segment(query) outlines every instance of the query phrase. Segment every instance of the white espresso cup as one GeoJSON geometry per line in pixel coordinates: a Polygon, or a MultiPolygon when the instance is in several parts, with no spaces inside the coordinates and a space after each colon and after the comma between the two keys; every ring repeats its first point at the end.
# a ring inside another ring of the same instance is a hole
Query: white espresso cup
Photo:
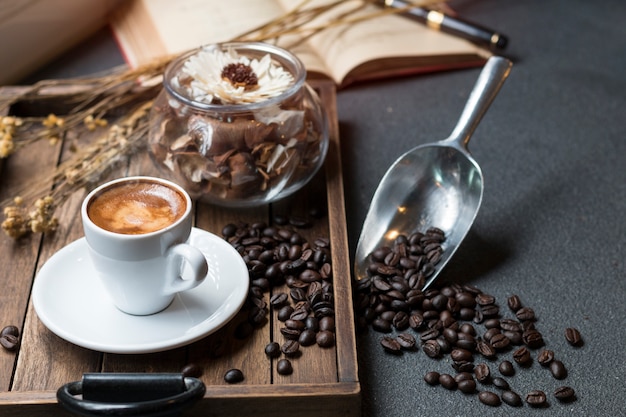
{"type": "Polygon", "coordinates": [[[126,313],[134,315],[147,315],[156,313],[166,308],[173,300],[176,293],[194,288],[204,280],[208,272],[208,265],[205,257],[201,251],[187,243],[192,227],[192,200],[183,188],[167,180],[151,177],[125,177],[105,183],[89,193],[82,204],[81,213],[84,231],[91,259],[102,283],[117,308],[126,313]]]}

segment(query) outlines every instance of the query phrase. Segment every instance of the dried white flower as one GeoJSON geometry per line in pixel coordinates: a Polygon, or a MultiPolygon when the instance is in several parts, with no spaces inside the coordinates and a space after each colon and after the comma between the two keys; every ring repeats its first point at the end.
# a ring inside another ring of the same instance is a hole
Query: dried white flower
{"type": "Polygon", "coordinates": [[[214,47],[206,47],[190,57],[183,66],[182,72],[189,77],[190,82],[179,77],[177,84],[186,88],[189,95],[193,100],[206,103],[237,104],[254,103],[262,101],[280,94],[293,84],[293,78],[292,74],[279,65],[273,62],[269,54],[265,55],[260,59],[250,59],[249,57],[240,55],[232,48],[224,51],[214,47]]]}

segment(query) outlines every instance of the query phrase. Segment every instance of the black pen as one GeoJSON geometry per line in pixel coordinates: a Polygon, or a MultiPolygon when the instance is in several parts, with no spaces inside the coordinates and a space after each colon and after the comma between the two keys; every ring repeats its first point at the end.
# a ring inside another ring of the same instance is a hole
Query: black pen
{"type": "Polygon", "coordinates": [[[507,45],[508,41],[507,37],[495,31],[457,17],[452,17],[436,10],[432,10],[417,6],[411,7],[412,3],[401,0],[380,0],[386,7],[399,8],[406,8],[407,10],[401,14],[418,21],[433,29],[440,30],[447,33],[458,36],[477,44],[487,46],[493,49],[504,49],[507,45]]]}

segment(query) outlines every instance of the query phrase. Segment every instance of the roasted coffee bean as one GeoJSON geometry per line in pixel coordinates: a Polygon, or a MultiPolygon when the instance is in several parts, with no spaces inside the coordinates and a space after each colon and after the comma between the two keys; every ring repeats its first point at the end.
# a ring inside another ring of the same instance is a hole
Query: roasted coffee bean
{"type": "Polygon", "coordinates": [[[505,360],[500,363],[498,368],[500,373],[505,376],[513,376],[515,373],[515,369],[513,365],[510,361],[506,360],[505,360]]]}
{"type": "Polygon", "coordinates": [[[319,330],[323,330],[334,331],[335,329],[335,321],[333,317],[329,316],[324,316],[326,317],[321,317],[319,320],[319,330]]]}
{"type": "Polygon", "coordinates": [[[495,334],[491,339],[489,343],[497,350],[501,350],[504,349],[509,346],[510,342],[510,340],[504,335],[500,333],[499,334],[495,334]]]}
{"type": "Polygon", "coordinates": [[[489,342],[494,335],[501,334],[501,333],[500,329],[496,328],[492,328],[488,330],[483,334],[483,339],[489,342]]]}
{"type": "Polygon", "coordinates": [[[454,377],[457,382],[457,383],[461,381],[470,379],[473,380],[474,378],[473,374],[469,372],[461,372],[454,376],[454,377]]]}
{"type": "Polygon", "coordinates": [[[439,381],[440,375],[438,372],[434,371],[430,371],[425,374],[424,379],[427,384],[434,386],[439,384],[439,381]]]}
{"type": "Polygon", "coordinates": [[[284,337],[285,339],[294,340],[298,340],[302,331],[300,330],[283,327],[284,328],[280,328],[280,332],[284,337]]]}
{"type": "Polygon", "coordinates": [[[512,295],[507,298],[507,302],[508,306],[513,312],[517,312],[521,307],[522,309],[522,304],[520,299],[518,295],[512,295]]]}
{"type": "Polygon", "coordinates": [[[531,321],[535,320],[535,314],[534,310],[528,307],[523,307],[521,308],[515,312],[515,314],[518,320],[523,321],[531,321]]]}
{"type": "Polygon", "coordinates": [[[562,402],[569,402],[574,400],[575,398],[575,393],[574,389],[568,386],[562,386],[557,388],[554,392],[554,396],[558,400],[562,402]]]}
{"type": "Polygon", "coordinates": [[[566,378],[568,373],[566,368],[562,361],[558,360],[554,360],[550,362],[549,367],[551,373],[554,378],[560,380],[566,378]]]}
{"type": "Polygon", "coordinates": [[[392,320],[392,325],[398,330],[404,330],[408,328],[409,326],[409,316],[406,312],[402,311],[398,311],[394,316],[392,320]]]}
{"type": "Polygon", "coordinates": [[[437,343],[438,343],[440,347],[440,351],[442,354],[449,353],[452,351],[452,345],[442,336],[440,336],[435,339],[437,343]]]}
{"type": "Polygon", "coordinates": [[[460,348],[455,348],[457,349],[453,349],[449,356],[455,361],[459,362],[464,361],[473,361],[473,357],[472,353],[468,350],[460,348]]]}
{"type": "Polygon", "coordinates": [[[285,293],[276,293],[275,295],[274,293],[270,299],[270,304],[275,307],[281,306],[285,304],[288,300],[288,295],[285,293]]]}
{"type": "Polygon", "coordinates": [[[463,380],[458,382],[457,384],[460,391],[466,394],[470,394],[475,392],[476,390],[476,382],[472,379],[466,379],[468,380],[463,380]]]}
{"type": "Polygon", "coordinates": [[[191,377],[198,378],[202,376],[203,370],[199,365],[194,363],[191,363],[186,365],[182,368],[181,373],[184,377],[191,377]]]}
{"type": "Polygon", "coordinates": [[[453,361],[452,366],[457,372],[473,372],[474,368],[474,363],[469,361],[453,361]]]}
{"type": "Polygon", "coordinates": [[[456,343],[456,346],[460,348],[472,351],[477,347],[477,342],[473,335],[468,333],[458,333],[458,339],[456,343]]]}
{"type": "Polygon", "coordinates": [[[293,373],[293,368],[291,362],[287,359],[284,358],[277,361],[277,370],[278,374],[283,375],[289,375],[293,373]]]}
{"type": "Polygon", "coordinates": [[[508,383],[504,378],[498,377],[494,377],[492,380],[492,384],[496,387],[503,390],[509,390],[510,387],[508,383]]]}
{"type": "Polygon", "coordinates": [[[517,331],[513,331],[503,330],[502,333],[504,335],[509,339],[510,343],[510,344],[515,345],[517,346],[522,344],[523,342],[523,338],[522,333],[517,331]]]}
{"type": "Polygon", "coordinates": [[[443,337],[444,337],[449,343],[454,344],[457,342],[458,338],[458,332],[450,328],[445,328],[442,332],[443,337]]]}
{"type": "Polygon", "coordinates": [[[238,369],[231,369],[226,372],[224,376],[224,380],[228,383],[232,384],[242,382],[244,379],[244,375],[242,371],[238,369]]]}
{"type": "Polygon", "coordinates": [[[518,394],[513,391],[509,390],[505,390],[507,391],[502,392],[501,397],[503,402],[510,406],[517,407],[521,406],[523,403],[521,398],[518,394]]]}
{"type": "Polygon", "coordinates": [[[281,352],[280,345],[276,342],[269,342],[265,347],[265,353],[268,357],[272,358],[276,358],[280,356],[281,352]]]}
{"type": "Polygon", "coordinates": [[[491,380],[490,370],[487,364],[485,363],[481,363],[477,365],[476,365],[474,369],[474,374],[479,382],[484,383],[485,383],[491,380]]]}
{"type": "Polygon", "coordinates": [[[521,326],[519,322],[515,320],[506,318],[502,318],[504,319],[499,320],[499,323],[500,327],[503,331],[506,330],[514,332],[522,332],[522,330],[521,326]]]}
{"type": "Polygon", "coordinates": [[[439,330],[438,330],[434,328],[431,328],[427,330],[421,333],[420,332],[420,337],[421,341],[425,342],[426,341],[436,339],[439,335],[440,334],[439,330]]]}
{"type": "Polygon", "coordinates": [[[515,362],[522,366],[529,366],[532,362],[532,358],[530,354],[530,353],[526,347],[521,347],[519,348],[513,352],[513,358],[515,362]]]}
{"type": "Polygon", "coordinates": [[[396,339],[403,349],[407,350],[411,350],[415,348],[416,344],[416,340],[414,336],[408,333],[402,333],[398,335],[396,339]]]}
{"type": "Polygon", "coordinates": [[[480,339],[476,343],[476,351],[486,358],[492,358],[496,356],[496,351],[495,349],[490,343],[480,339]]]}
{"type": "Polygon", "coordinates": [[[335,333],[329,330],[320,330],[315,337],[315,341],[319,347],[324,348],[329,348],[335,346],[335,333]]]}
{"type": "Polygon", "coordinates": [[[310,346],[315,344],[316,342],[316,331],[315,331],[311,329],[304,329],[300,334],[297,340],[301,346],[310,346]]]}
{"type": "Polygon", "coordinates": [[[372,323],[372,328],[376,331],[382,333],[390,333],[392,330],[392,325],[389,321],[379,318],[375,319],[372,323]]]}
{"type": "Polygon", "coordinates": [[[500,329],[501,328],[500,324],[500,320],[495,318],[493,318],[484,321],[483,326],[488,329],[492,328],[496,328],[500,329]]]}
{"type": "Polygon", "coordinates": [[[13,335],[11,336],[19,337],[19,328],[13,325],[8,325],[3,328],[0,333],[0,337],[8,335],[13,335]]]}
{"type": "Polygon", "coordinates": [[[496,407],[501,405],[501,401],[499,396],[496,394],[490,391],[481,391],[478,395],[480,402],[486,405],[496,407]]]}
{"type": "Polygon", "coordinates": [[[0,345],[7,350],[12,351],[17,349],[19,342],[19,341],[18,337],[12,334],[5,334],[0,337],[0,345]]]}
{"type": "Polygon", "coordinates": [[[296,340],[286,340],[281,346],[281,352],[287,356],[297,356],[300,352],[300,346],[298,341],[296,340]]]}
{"type": "Polygon", "coordinates": [[[458,385],[454,378],[451,375],[447,374],[441,374],[439,377],[439,381],[440,385],[449,390],[454,390],[456,389],[458,385]]]}
{"type": "Polygon", "coordinates": [[[461,333],[463,333],[467,335],[474,336],[476,335],[476,331],[474,327],[469,323],[464,323],[460,326],[459,331],[461,333]]]}
{"type": "Polygon", "coordinates": [[[398,341],[394,338],[389,336],[385,336],[380,341],[381,345],[386,352],[398,355],[402,352],[402,347],[398,341]]]}
{"type": "Polygon", "coordinates": [[[565,337],[568,343],[573,346],[578,346],[582,345],[582,338],[580,332],[575,328],[570,327],[565,329],[565,337]]]}
{"type": "Polygon", "coordinates": [[[423,344],[422,349],[426,355],[432,358],[437,358],[440,356],[441,350],[440,346],[436,340],[428,340],[423,344]]]}
{"type": "Polygon", "coordinates": [[[293,307],[289,305],[286,305],[279,310],[277,316],[278,320],[283,322],[289,319],[293,313],[294,311],[293,307]]]}
{"type": "Polygon", "coordinates": [[[496,302],[495,297],[489,294],[485,293],[480,293],[474,298],[476,299],[476,303],[480,306],[492,305],[496,302]]]}
{"type": "Polygon", "coordinates": [[[544,345],[543,337],[540,332],[535,329],[528,329],[522,333],[522,338],[525,345],[533,349],[538,348],[544,345]]]}
{"type": "Polygon", "coordinates": [[[535,407],[542,407],[546,405],[547,401],[546,395],[543,391],[539,390],[531,390],[526,396],[526,401],[530,406],[535,407]]]}
{"type": "Polygon", "coordinates": [[[548,366],[554,359],[554,352],[551,350],[547,349],[543,349],[538,355],[537,357],[537,361],[543,366],[548,366]]]}

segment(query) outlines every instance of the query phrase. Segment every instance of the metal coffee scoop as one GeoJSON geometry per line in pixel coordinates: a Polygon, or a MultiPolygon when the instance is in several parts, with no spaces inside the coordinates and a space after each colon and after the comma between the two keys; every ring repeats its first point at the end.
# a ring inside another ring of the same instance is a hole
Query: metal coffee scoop
{"type": "Polygon", "coordinates": [[[391,246],[399,234],[407,235],[435,226],[445,232],[446,240],[442,243],[443,254],[433,273],[426,278],[425,288],[430,286],[458,248],[473,223],[481,204],[483,193],[483,176],[480,168],[467,149],[470,138],[509,74],[512,63],[503,57],[491,57],[485,65],[472,91],[456,126],[448,138],[440,141],[415,147],[397,159],[383,177],[372,199],[359,239],[355,256],[355,279],[363,279],[367,274],[370,253],[381,246],[391,246]]]}

